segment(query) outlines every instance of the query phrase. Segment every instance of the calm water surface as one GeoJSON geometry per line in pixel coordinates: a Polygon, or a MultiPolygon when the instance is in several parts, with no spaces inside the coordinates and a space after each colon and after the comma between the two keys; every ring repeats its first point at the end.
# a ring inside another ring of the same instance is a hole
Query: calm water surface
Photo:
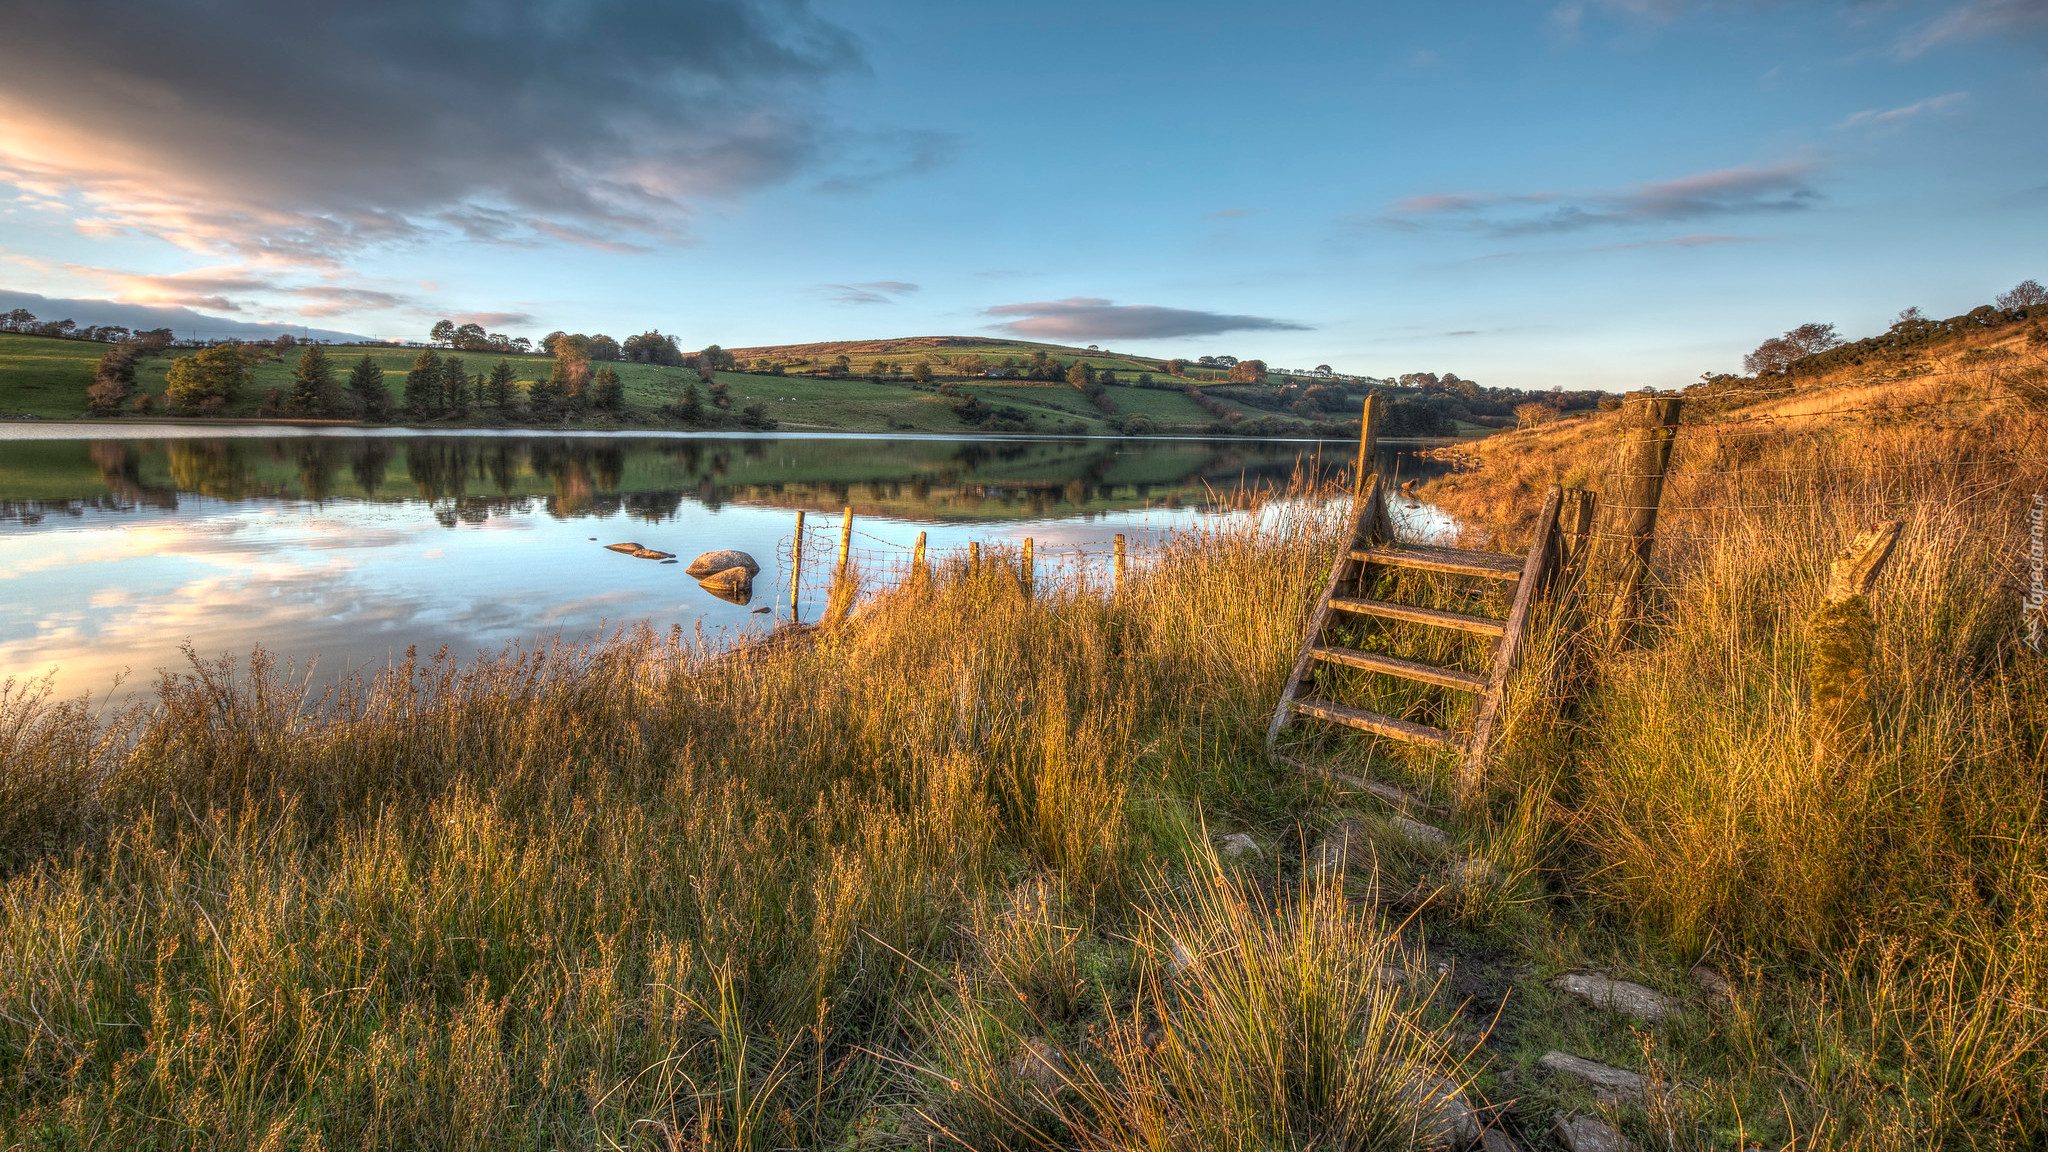
{"type": "MultiPolygon", "coordinates": [[[[726,637],[789,618],[790,543],[799,509],[815,529],[797,611],[807,620],[818,614],[841,508],[854,507],[857,547],[871,562],[897,558],[923,530],[936,556],[976,540],[999,545],[1034,538],[1044,572],[1101,548],[1119,531],[1137,548],[1230,507],[1246,489],[1285,487],[1296,474],[1329,475],[1349,465],[1348,445],[1305,442],[1066,438],[985,440],[838,436],[458,435],[127,426],[117,439],[92,426],[0,425],[0,680],[55,674],[59,694],[146,690],[160,669],[183,668],[185,645],[199,656],[246,655],[258,645],[326,682],[348,667],[376,666],[411,647],[464,654],[556,639],[579,640],[643,621],[726,637]],[[747,550],[763,565],[749,604],[730,604],[701,589],[682,569],[699,551],[747,550]],[[604,549],[625,540],[678,555],[682,563],[661,564],[604,549]]],[[[1404,455],[1382,464],[1416,476],[1433,467],[1404,455]]],[[[1398,509],[1427,530],[1430,509],[1398,509]]]]}

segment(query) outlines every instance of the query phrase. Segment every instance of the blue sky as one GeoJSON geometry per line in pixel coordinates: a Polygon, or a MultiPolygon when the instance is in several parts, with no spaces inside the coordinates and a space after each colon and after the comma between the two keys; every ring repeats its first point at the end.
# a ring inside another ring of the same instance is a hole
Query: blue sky
{"type": "Polygon", "coordinates": [[[2048,269],[2048,0],[1899,0],[1891,3],[1207,4],[476,0],[459,6],[374,1],[320,14],[257,3],[109,1],[27,14],[0,48],[0,287],[70,301],[107,299],[247,322],[419,337],[437,316],[476,317],[506,333],[663,331],[728,346],[896,335],[1010,333],[1173,356],[1224,353],[1377,375],[1429,369],[1518,386],[1674,386],[1737,364],[1760,339],[1810,319],[1866,335],[1909,304],[1952,315],[2048,269]]]}

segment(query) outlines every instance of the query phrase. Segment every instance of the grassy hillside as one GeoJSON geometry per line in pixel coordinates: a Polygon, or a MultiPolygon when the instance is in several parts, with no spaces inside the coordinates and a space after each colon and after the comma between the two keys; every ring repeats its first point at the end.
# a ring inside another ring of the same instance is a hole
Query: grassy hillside
{"type": "MultiPolygon", "coordinates": [[[[729,386],[735,410],[755,401],[766,403],[769,417],[788,430],[974,433],[988,428],[963,419],[954,408],[965,393],[995,408],[1003,431],[1104,434],[1118,431],[1114,417],[1142,415],[1161,433],[1202,432],[1217,426],[1217,411],[1234,412],[1254,423],[1239,432],[1296,435],[1315,433],[1310,421],[1224,398],[1211,400],[1218,410],[1208,410],[1173,387],[1147,389],[1113,384],[1104,393],[1110,411],[1070,384],[960,376],[948,360],[934,360],[935,382],[918,386],[907,377],[913,354],[925,350],[950,359],[974,353],[996,360],[1044,351],[1120,372],[1127,382],[1141,372],[1159,370],[1156,363],[1056,346],[1008,342],[960,342],[961,338],[925,338],[921,341],[883,341],[733,350],[746,366],[764,355],[779,354],[785,373],[718,371],[710,377],[729,386]],[[844,348],[864,354],[846,377],[805,374],[800,353],[811,354],[825,365],[844,348]],[[892,366],[891,376],[882,382],[871,380],[880,362],[892,366]]],[[[85,415],[84,393],[104,344],[0,332],[0,415],[72,420],[85,415]]],[[[680,401],[687,386],[705,377],[695,369],[610,361],[624,385],[627,410],[622,419],[586,418],[582,426],[673,427],[659,409],[680,401]]],[[[257,363],[250,384],[220,416],[247,419],[266,418],[266,391],[290,388],[297,351],[257,363]]],[[[339,377],[366,353],[386,370],[386,386],[397,404],[418,349],[340,345],[327,348],[339,377]]],[[[162,394],[165,374],[180,350],[140,360],[136,377],[139,392],[162,394]]],[[[522,391],[551,373],[551,357],[510,355],[522,391]]],[[[460,421],[439,417],[428,424],[486,427],[507,423],[503,416],[477,411],[460,421]]],[[[492,353],[459,354],[471,376],[487,371],[501,357],[492,353]]],[[[1357,419],[1355,412],[1324,414],[1331,425],[1357,419]]]]}
{"type": "MultiPolygon", "coordinates": [[[[1428,1147],[1440,1121],[1417,1084],[1449,1084],[1523,1149],[1552,1149],[1556,1113],[1598,1114],[1643,1148],[1980,1149],[2040,1147],[2048,1137],[2047,672],[2018,639],[2025,511],[2047,480],[2048,418],[2017,367],[1825,388],[1687,422],[1672,461],[1646,626],[1629,646],[1584,643],[1570,594],[1542,610],[1508,700],[1497,757],[1473,808],[1448,812],[1448,757],[1300,727],[1288,752],[1379,780],[1378,793],[1289,773],[1263,757],[1262,735],[1347,506],[1290,503],[1147,557],[1124,588],[1044,579],[1027,601],[1000,556],[980,572],[942,567],[928,584],[846,598],[826,628],[733,658],[654,635],[461,667],[423,660],[315,705],[267,665],[196,668],[129,713],[0,693],[0,1146],[192,1149],[423,1147],[1156,1149],[1428,1147]],[[1817,759],[1807,678],[1829,560],[1861,525],[1890,517],[1906,527],[1872,601],[1874,722],[1865,745],[1817,759]],[[1578,1002],[1553,982],[1589,970],[1650,985],[1677,1008],[1657,1022],[1578,1002]],[[1606,1101],[1544,1060],[1555,1049],[1642,1074],[1648,1091],[1606,1101]]],[[[1437,492],[1507,547],[1527,540],[1518,515],[1554,479],[1614,492],[1616,417],[1602,413],[1484,442],[1437,492]]],[[[1503,592],[1410,573],[1375,594],[1501,614],[1503,592]]],[[[1469,651],[1411,651],[1406,633],[1361,627],[1356,645],[1455,665],[1469,651]]],[[[1385,703],[1416,719],[1457,721],[1435,689],[1385,703]]]]}

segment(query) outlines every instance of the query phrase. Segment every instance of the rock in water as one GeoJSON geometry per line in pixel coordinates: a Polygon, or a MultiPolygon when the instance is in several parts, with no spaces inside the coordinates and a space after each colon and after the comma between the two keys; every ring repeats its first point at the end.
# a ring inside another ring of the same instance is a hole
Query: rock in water
{"type": "Polygon", "coordinates": [[[668,553],[646,547],[636,542],[623,542],[605,546],[607,549],[640,558],[659,560],[667,560],[672,558],[673,554],[668,553]]]}
{"type": "Polygon", "coordinates": [[[700,587],[721,599],[744,607],[750,602],[752,573],[742,567],[733,567],[715,573],[700,580],[700,587]]]}
{"type": "Polygon", "coordinates": [[[735,550],[719,550],[705,553],[694,559],[685,571],[693,577],[703,578],[724,574],[728,569],[743,568],[749,577],[759,573],[761,567],[748,553],[735,550]]]}

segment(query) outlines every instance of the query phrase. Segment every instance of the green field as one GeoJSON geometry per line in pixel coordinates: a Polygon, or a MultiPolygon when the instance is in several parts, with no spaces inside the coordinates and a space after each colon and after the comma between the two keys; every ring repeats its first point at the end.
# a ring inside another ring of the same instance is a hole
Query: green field
{"type": "MultiPolygon", "coordinates": [[[[1025,360],[1033,350],[1057,351],[1066,362],[1082,358],[1102,369],[1112,367],[1129,379],[1159,365],[1126,357],[1014,341],[877,354],[855,360],[852,377],[719,372],[714,377],[728,386],[735,410],[756,401],[765,402],[770,417],[789,430],[954,433],[978,431],[953,411],[956,396],[940,394],[939,383],[1020,415],[1028,426],[1013,431],[1108,434],[1116,431],[1108,415],[1081,391],[1064,383],[948,376],[949,362],[974,353],[993,363],[1007,357],[1025,360]],[[878,383],[864,377],[878,360],[906,368],[929,352],[939,381],[923,386],[901,379],[878,383]]],[[[85,394],[104,344],[0,332],[0,418],[76,419],[85,416],[85,394]]],[[[624,385],[627,410],[623,419],[592,422],[590,426],[665,426],[657,410],[680,399],[698,373],[691,369],[612,361],[624,385]]],[[[1216,418],[1180,391],[1115,385],[1105,393],[1119,415],[1144,415],[1163,433],[1206,431],[1216,418]]],[[[259,362],[241,396],[219,414],[224,418],[256,419],[268,416],[265,397],[270,389],[290,390],[297,352],[259,362]]],[[[328,349],[338,380],[366,353],[383,367],[395,407],[402,396],[404,377],[420,349],[340,345],[328,349]]],[[[144,358],[137,370],[137,391],[161,395],[167,370],[182,350],[144,358]]],[[[504,356],[516,367],[522,389],[550,374],[552,357],[504,356]]],[[[428,424],[487,427],[506,423],[504,416],[479,411],[460,421],[439,417],[428,424]]],[[[457,353],[472,376],[488,370],[500,357],[489,353],[457,353]]],[[[1222,401],[1254,419],[1272,414],[1222,401]]]]}

